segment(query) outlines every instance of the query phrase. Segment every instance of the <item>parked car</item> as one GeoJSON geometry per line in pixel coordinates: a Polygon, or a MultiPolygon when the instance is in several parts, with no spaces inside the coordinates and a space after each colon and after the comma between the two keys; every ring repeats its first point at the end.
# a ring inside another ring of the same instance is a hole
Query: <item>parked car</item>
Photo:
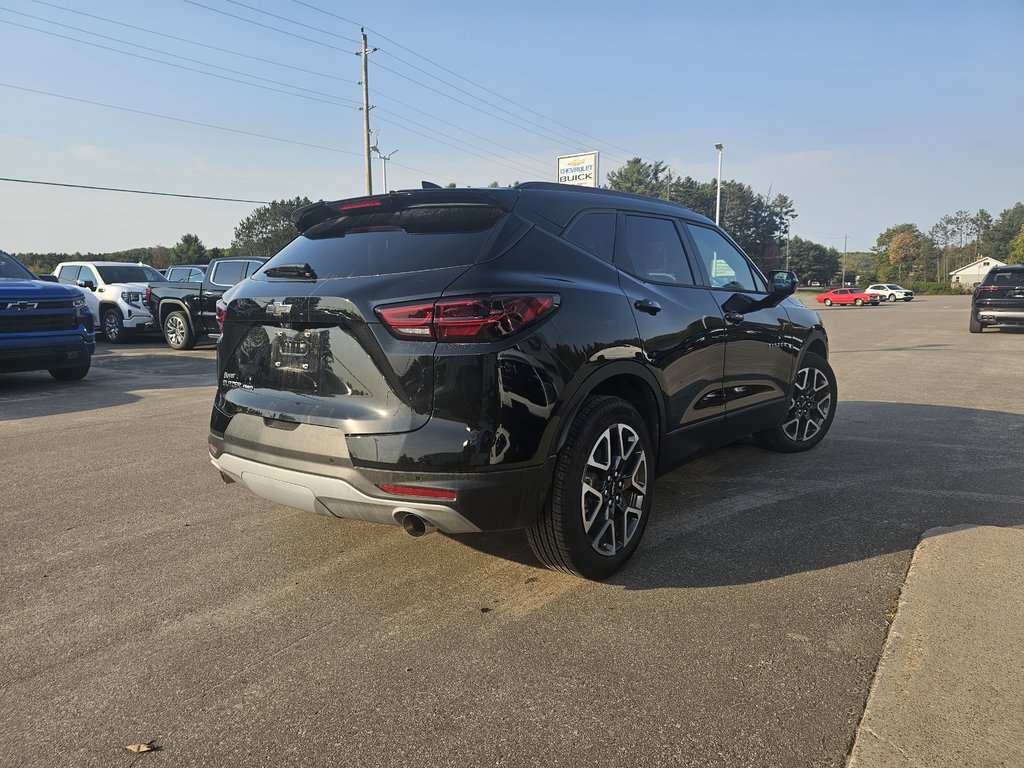
{"type": "Polygon", "coordinates": [[[57,380],[79,380],[87,375],[95,348],[94,319],[85,299],[77,289],[39,279],[13,256],[0,251],[0,373],[46,370],[57,380]]]}
{"type": "Polygon", "coordinates": [[[850,305],[861,306],[865,304],[876,306],[880,303],[881,297],[877,294],[869,294],[857,288],[838,288],[823,293],[816,296],[816,301],[822,303],[826,306],[839,305],[850,305]]]}
{"type": "Polygon", "coordinates": [[[969,329],[971,333],[981,333],[985,327],[992,325],[1024,325],[1024,265],[1006,265],[992,268],[974,291],[973,295],[969,329]]]}
{"type": "Polygon", "coordinates": [[[239,482],[259,496],[310,512],[402,526],[411,535],[523,529],[536,556],[549,567],[590,578],[606,578],[635,552],[651,514],[654,478],[695,455],[752,433],[763,446],[786,453],[811,449],[827,434],[836,409],[836,381],[828,360],[828,339],[818,316],[791,296],[797,284],[794,272],[762,273],[715,223],[677,204],[606,190],[531,181],[509,189],[425,189],[308,205],[291,216],[301,234],[253,276],[226,292],[223,334],[218,343],[218,380],[209,436],[211,460],[227,482],[239,482]]]}
{"type": "Polygon", "coordinates": [[[191,265],[173,265],[161,271],[169,282],[202,282],[204,278],[208,265],[204,264],[195,264],[191,265]]]}
{"type": "Polygon", "coordinates": [[[206,335],[219,333],[217,303],[225,291],[257,271],[268,260],[264,257],[247,256],[243,257],[224,257],[211,260],[200,282],[167,282],[151,285],[145,296],[145,300],[153,317],[157,319],[167,342],[172,348],[180,350],[192,349],[200,338],[206,335]]]}
{"type": "Polygon", "coordinates": [[[914,298],[914,291],[906,289],[897,284],[872,284],[864,291],[867,293],[876,294],[882,297],[882,300],[893,301],[902,300],[908,302],[914,298]]]}
{"type": "Polygon", "coordinates": [[[155,321],[145,303],[145,295],[148,284],[167,282],[166,278],[156,269],[146,264],[105,261],[74,261],[59,263],[53,273],[61,283],[77,287],[84,296],[106,339],[113,343],[122,343],[135,333],[156,330],[155,321]]]}

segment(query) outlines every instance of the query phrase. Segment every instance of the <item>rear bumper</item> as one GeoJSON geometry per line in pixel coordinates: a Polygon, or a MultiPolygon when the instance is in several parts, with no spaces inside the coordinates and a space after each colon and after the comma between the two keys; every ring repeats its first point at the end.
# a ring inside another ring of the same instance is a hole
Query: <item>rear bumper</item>
{"type": "Polygon", "coordinates": [[[500,470],[461,472],[439,472],[354,466],[347,451],[344,435],[336,428],[305,424],[285,429],[262,426],[262,419],[240,415],[233,418],[225,433],[210,432],[211,461],[227,480],[238,482],[260,497],[288,506],[319,514],[399,526],[406,514],[414,514],[446,533],[510,530],[525,528],[535,520],[545,500],[555,460],[536,466],[500,470]],[[380,485],[402,486],[454,492],[453,501],[387,493],[380,485]]]}
{"type": "Polygon", "coordinates": [[[1001,308],[989,308],[981,307],[974,310],[976,318],[982,323],[1005,324],[1024,324],[1024,308],[1005,309],[1001,308]]]}

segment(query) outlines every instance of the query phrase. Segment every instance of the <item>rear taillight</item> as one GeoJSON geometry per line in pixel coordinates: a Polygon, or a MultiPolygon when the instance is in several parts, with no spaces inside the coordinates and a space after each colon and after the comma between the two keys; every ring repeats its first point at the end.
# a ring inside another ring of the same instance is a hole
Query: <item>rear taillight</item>
{"type": "Polygon", "coordinates": [[[150,303],[151,295],[151,288],[148,284],[146,287],[145,294],[145,302],[147,305],[150,303]]]}
{"type": "Polygon", "coordinates": [[[975,290],[975,295],[981,295],[987,293],[993,293],[998,292],[1002,289],[998,286],[992,285],[984,285],[978,286],[975,290]]]}
{"type": "Polygon", "coordinates": [[[226,318],[227,305],[222,301],[218,299],[216,303],[216,321],[221,331],[223,331],[226,318]]]}
{"type": "Polygon", "coordinates": [[[524,329],[553,312],[559,306],[559,297],[555,295],[532,295],[528,296],[496,296],[441,299],[428,303],[423,302],[377,307],[375,312],[388,330],[397,338],[454,342],[486,342],[500,339],[524,329]]]}

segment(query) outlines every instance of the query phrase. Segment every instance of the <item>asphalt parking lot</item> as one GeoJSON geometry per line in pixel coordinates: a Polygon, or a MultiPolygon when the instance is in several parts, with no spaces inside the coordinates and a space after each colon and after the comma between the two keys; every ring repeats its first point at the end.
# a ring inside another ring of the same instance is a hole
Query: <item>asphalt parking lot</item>
{"type": "Polygon", "coordinates": [[[56,383],[45,373],[0,377],[1,518],[0,560],[0,766],[352,765],[843,766],[855,733],[912,551],[925,529],[962,523],[1024,525],[1018,449],[1024,441],[1023,330],[968,334],[968,297],[922,297],[906,304],[823,309],[841,401],[830,436],[807,455],[778,455],[742,442],[659,479],[652,521],[634,561],[607,583],[591,583],[541,569],[519,534],[411,538],[397,528],[330,520],[277,506],[221,481],[206,459],[206,430],[215,374],[212,344],[182,354],[151,338],[116,347],[100,342],[90,375],[80,383],[56,383]],[[160,751],[134,756],[124,746],[153,740],[160,751]]]}

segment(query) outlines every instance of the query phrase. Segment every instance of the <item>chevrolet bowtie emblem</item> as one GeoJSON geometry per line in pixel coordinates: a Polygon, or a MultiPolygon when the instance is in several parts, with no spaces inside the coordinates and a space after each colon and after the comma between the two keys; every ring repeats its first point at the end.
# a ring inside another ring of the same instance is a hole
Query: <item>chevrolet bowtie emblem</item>
{"type": "Polygon", "coordinates": [[[276,317],[280,317],[287,314],[291,311],[292,305],[283,303],[275,300],[274,302],[267,306],[267,313],[276,317]]]}
{"type": "Polygon", "coordinates": [[[38,305],[38,303],[21,301],[22,302],[12,302],[8,303],[6,308],[9,310],[15,310],[24,311],[36,309],[38,305]]]}

